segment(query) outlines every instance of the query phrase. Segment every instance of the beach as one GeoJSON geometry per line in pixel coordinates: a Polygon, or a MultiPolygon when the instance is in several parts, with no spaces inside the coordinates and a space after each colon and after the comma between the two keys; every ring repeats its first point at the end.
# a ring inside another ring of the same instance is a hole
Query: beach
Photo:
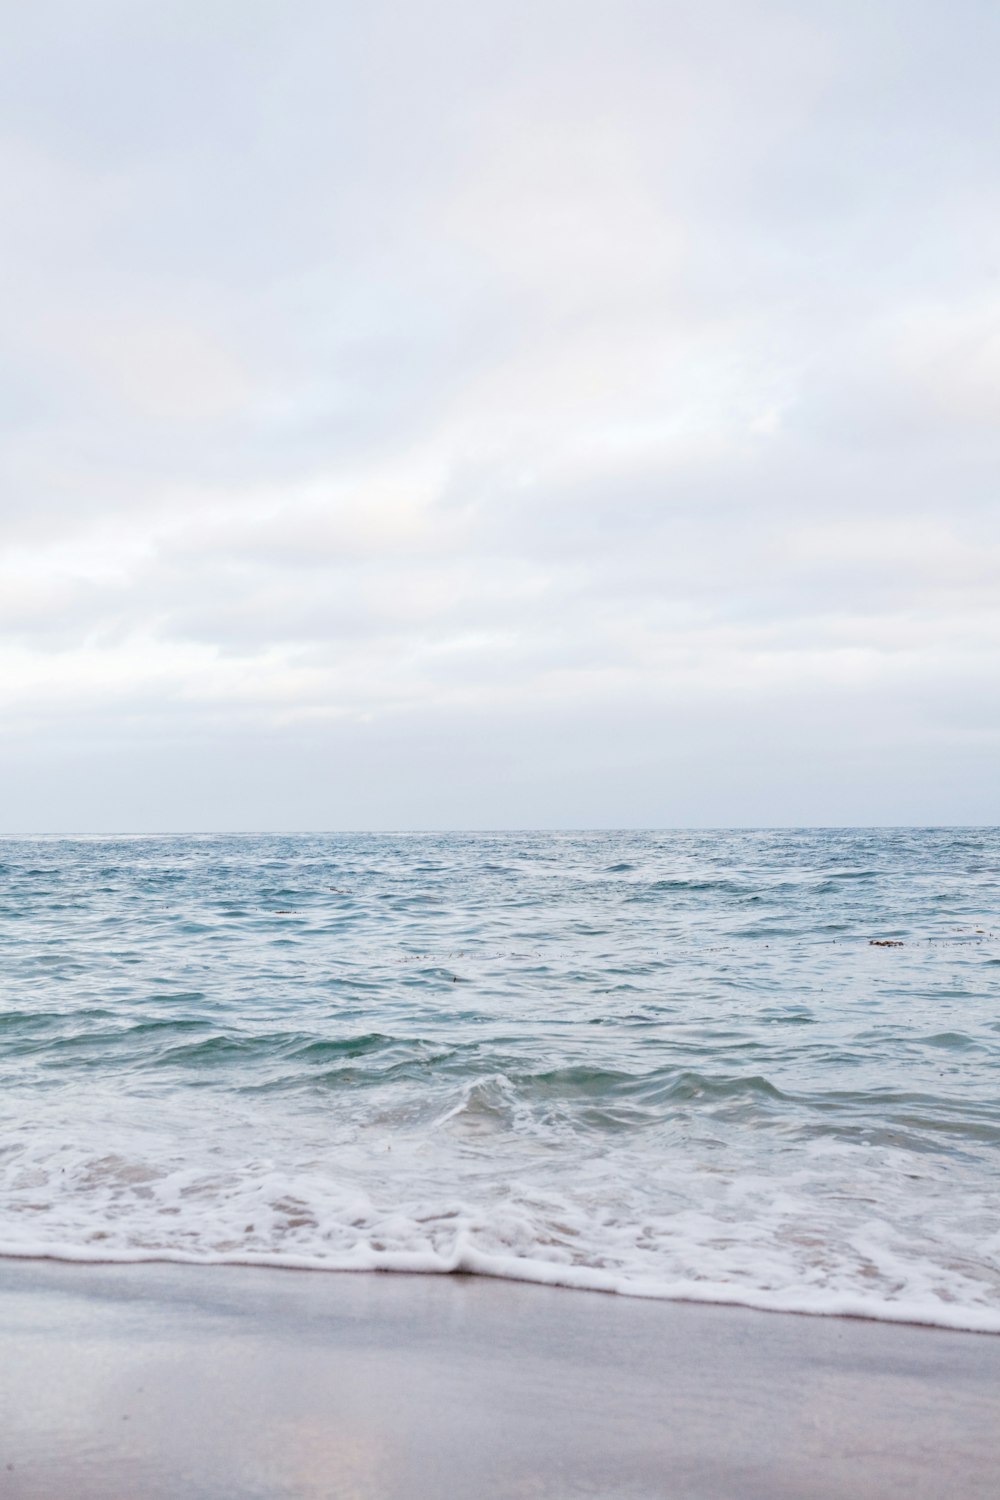
{"type": "Polygon", "coordinates": [[[614,1500],[855,1500],[859,1497],[992,1500],[1000,1488],[1000,1338],[863,1320],[778,1314],[521,1285],[484,1277],[316,1273],[233,1266],[91,1265],[8,1259],[0,1263],[0,1492],[5,1500],[259,1500],[288,1496],[303,1500],[594,1496],[614,1500]]]}
{"type": "Polygon", "coordinates": [[[860,1500],[995,1500],[1000,1491],[1000,1245],[996,1229],[1000,964],[1000,833],[993,830],[798,830],[494,834],[178,836],[7,840],[0,843],[0,949],[7,986],[0,1007],[0,1500],[860,1500]]]}

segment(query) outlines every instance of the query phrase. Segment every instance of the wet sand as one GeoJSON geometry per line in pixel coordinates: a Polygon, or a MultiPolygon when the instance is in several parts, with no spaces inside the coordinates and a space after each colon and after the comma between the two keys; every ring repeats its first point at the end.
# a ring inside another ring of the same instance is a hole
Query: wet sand
{"type": "Polygon", "coordinates": [[[637,1300],[473,1278],[329,1274],[175,1266],[84,1266],[2,1260],[0,1274],[0,1493],[4,1500],[388,1500],[562,1500],[575,1496],[641,1500],[875,1500],[994,1500],[1000,1492],[1000,1338],[902,1326],[637,1300]]]}

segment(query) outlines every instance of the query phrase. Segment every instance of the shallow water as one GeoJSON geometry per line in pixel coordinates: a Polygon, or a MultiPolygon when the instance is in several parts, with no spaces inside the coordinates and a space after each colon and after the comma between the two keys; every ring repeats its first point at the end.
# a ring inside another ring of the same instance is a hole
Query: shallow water
{"type": "Polygon", "coordinates": [[[9,840],[0,844],[0,1252],[104,1259],[167,1256],[358,1268],[469,1270],[639,1293],[917,1320],[1000,1331],[1000,927],[1000,832],[991,829],[651,833],[272,836],[9,840]]]}

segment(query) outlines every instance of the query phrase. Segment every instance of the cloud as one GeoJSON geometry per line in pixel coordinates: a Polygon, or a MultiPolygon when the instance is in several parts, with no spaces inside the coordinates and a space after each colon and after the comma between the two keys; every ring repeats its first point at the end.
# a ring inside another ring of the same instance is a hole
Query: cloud
{"type": "Polygon", "coordinates": [[[321,825],[995,820],[998,740],[1000,303],[990,39],[997,23],[971,0],[944,16],[933,6],[756,3],[482,6],[174,5],[148,15],[113,0],[84,7],[49,2],[12,18],[0,74],[0,203],[9,229],[0,317],[0,707],[7,730],[6,775],[24,789],[17,827],[321,825]]]}

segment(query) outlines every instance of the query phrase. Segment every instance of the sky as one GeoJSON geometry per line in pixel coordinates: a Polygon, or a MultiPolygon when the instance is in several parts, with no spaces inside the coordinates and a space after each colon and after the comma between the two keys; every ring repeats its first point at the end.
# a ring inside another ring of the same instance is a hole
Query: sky
{"type": "Polygon", "coordinates": [[[0,832],[1000,823],[1000,9],[993,0],[530,0],[189,0],[6,0],[0,80],[0,832]]]}

